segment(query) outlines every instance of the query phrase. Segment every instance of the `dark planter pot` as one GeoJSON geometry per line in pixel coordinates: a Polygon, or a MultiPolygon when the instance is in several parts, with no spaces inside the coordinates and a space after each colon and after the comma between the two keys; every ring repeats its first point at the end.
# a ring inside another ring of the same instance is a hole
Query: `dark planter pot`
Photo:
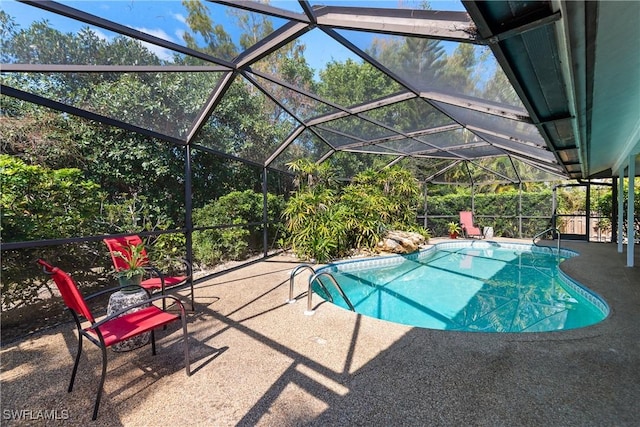
{"type": "Polygon", "coordinates": [[[143,274],[130,277],[124,277],[122,276],[118,277],[119,282],[120,286],[122,292],[127,294],[139,292],[142,288],[140,287],[143,278],[143,274]]]}

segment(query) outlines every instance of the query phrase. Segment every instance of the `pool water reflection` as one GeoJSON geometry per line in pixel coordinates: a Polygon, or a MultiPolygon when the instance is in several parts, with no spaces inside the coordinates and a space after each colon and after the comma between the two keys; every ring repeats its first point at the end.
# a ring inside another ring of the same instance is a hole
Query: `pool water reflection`
{"type": "MultiPolygon", "coordinates": [[[[483,241],[439,244],[429,250],[405,256],[394,256],[331,264],[317,271],[330,273],[340,285],[358,313],[398,323],[434,329],[482,332],[541,332],[581,328],[600,322],[608,315],[608,307],[600,297],[567,277],[560,271],[558,265],[564,258],[578,255],[574,252],[562,250],[558,256],[555,250],[528,245],[504,244],[483,241]]],[[[328,283],[327,288],[336,304],[346,308],[346,304],[328,283]]],[[[327,297],[316,283],[314,290],[323,297],[327,297]]]]}

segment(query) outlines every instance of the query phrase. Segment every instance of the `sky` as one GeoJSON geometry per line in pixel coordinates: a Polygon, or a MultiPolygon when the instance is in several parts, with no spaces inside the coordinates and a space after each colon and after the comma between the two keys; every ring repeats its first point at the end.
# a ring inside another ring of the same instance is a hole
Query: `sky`
{"type": "MultiPolygon", "coordinates": [[[[182,36],[188,27],[185,21],[186,13],[179,1],[126,0],[98,1],[62,0],[60,3],[91,13],[172,42],[182,44],[182,36]]],[[[307,61],[316,72],[332,60],[343,61],[349,58],[358,59],[354,54],[318,30],[313,30],[301,39],[307,44],[307,52],[313,52],[313,55],[307,55],[307,61]]],[[[55,29],[65,32],[75,32],[87,25],[11,0],[2,0],[0,8],[16,19],[21,28],[27,28],[33,21],[47,19],[55,29]]],[[[362,6],[388,8],[402,7],[407,8],[415,7],[421,2],[414,0],[356,0],[352,1],[342,0],[337,1],[311,0],[311,5],[321,5],[362,6]]],[[[238,46],[240,33],[225,12],[225,7],[211,3],[205,2],[210,11],[215,22],[222,24],[238,46]]],[[[464,11],[464,7],[457,1],[431,0],[431,8],[438,10],[464,11]]],[[[272,0],[270,5],[296,12],[302,12],[297,0],[272,0]]],[[[172,53],[164,48],[147,44],[147,48],[163,59],[168,60],[172,57],[172,53]]],[[[110,39],[117,35],[93,26],[93,32],[106,39],[110,39]]],[[[286,21],[275,18],[274,26],[282,25],[286,21]]],[[[362,38],[361,43],[369,42],[362,38]]],[[[363,34],[362,37],[370,37],[363,34]]]]}

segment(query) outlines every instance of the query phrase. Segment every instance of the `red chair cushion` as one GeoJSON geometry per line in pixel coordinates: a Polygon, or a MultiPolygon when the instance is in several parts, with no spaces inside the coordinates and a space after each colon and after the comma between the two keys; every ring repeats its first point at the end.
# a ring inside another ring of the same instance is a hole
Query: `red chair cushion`
{"type": "MultiPolygon", "coordinates": [[[[132,338],[140,334],[165,325],[181,318],[174,314],[166,312],[155,306],[151,306],[141,310],[118,317],[100,326],[98,330],[102,333],[106,348],[124,340],[132,338]]],[[[88,328],[87,331],[95,335],[97,335],[93,328],[88,328]]]]}
{"type": "MultiPolygon", "coordinates": [[[[146,289],[160,289],[162,286],[160,277],[154,277],[142,281],[141,286],[146,289]]],[[[179,284],[187,280],[187,276],[173,276],[164,278],[165,282],[165,287],[168,288],[179,284]]]]}

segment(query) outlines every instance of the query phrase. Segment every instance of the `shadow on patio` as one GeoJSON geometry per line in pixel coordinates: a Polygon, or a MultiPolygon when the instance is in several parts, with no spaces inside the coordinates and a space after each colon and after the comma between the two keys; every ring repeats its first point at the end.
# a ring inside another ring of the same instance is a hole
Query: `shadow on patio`
{"type": "MultiPolygon", "coordinates": [[[[110,353],[109,371],[98,419],[93,425],[167,425],[175,423],[224,426],[247,425],[634,425],[640,415],[636,404],[640,397],[640,335],[636,323],[640,292],[640,268],[624,268],[624,256],[615,253],[615,245],[563,242],[563,246],[579,251],[582,255],[566,262],[562,269],[607,299],[613,313],[603,322],[590,328],[554,333],[506,334],[461,333],[414,328],[360,316],[324,302],[312,317],[305,316],[306,299],[287,305],[289,271],[297,264],[284,255],[234,271],[196,286],[196,312],[189,316],[190,343],[193,376],[186,378],[182,367],[180,333],[172,329],[158,332],[158,355],[152,358],[149,347],[129,353],[110,353]]],[[[26,416],[54,410],[59,419],[47,424],[88,425],[99,371],[99,354],[95,347],[85,352],[74,392],[66,394],[76,340],[70,323],[6,344],[2,350],[2,424],[11,424],[12,411],[25,410],[15,424],[32,423],[26,416]]],[[[296,282],[296,295],[302,296],[307,278],[302,274],[296,282]]]]}

